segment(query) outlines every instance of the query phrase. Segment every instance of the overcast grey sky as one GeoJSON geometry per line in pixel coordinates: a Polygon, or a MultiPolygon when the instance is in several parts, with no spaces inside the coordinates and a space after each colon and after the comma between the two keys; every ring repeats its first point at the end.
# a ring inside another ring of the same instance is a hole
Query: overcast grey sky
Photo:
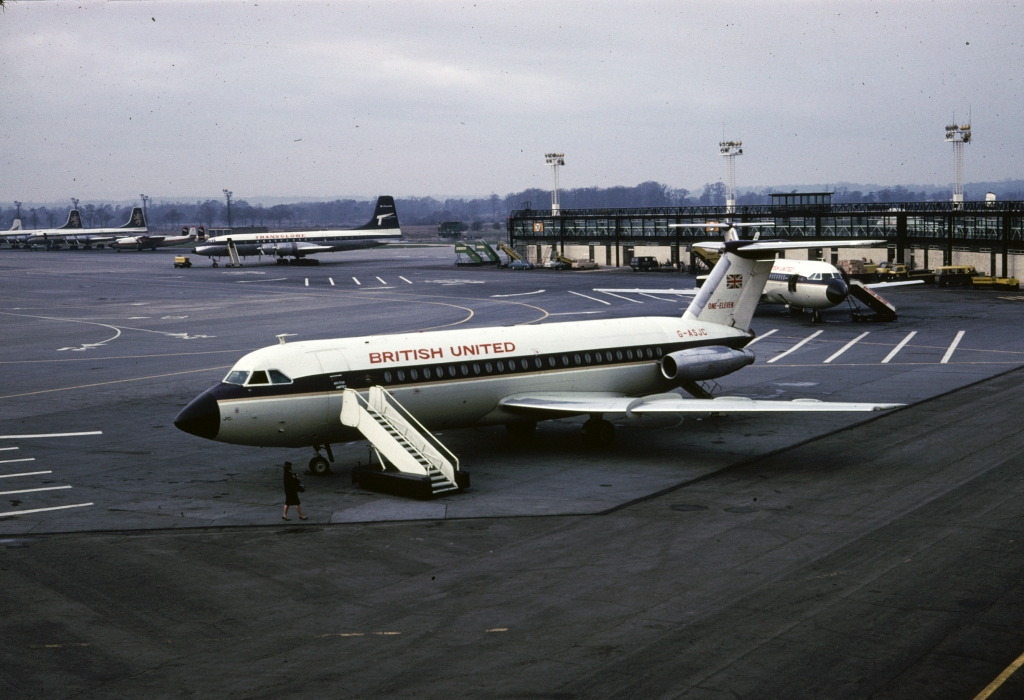
{"type": "Polygon", "coordinates": [[[952,179],[952,154],[942,127],[972,109],[975,141],[966,147],[967,180],[1021,178],[1024,13],[1020,2],[441,2],[259,2],[11,2],[0,16],[0,200],[124,199],[142,192],[162,197],[216,197],[224,187],[251,201],[263,196],[501,194],[550,183],[542,154],[553,149],[566,152],[563,187],[618,185],[653,180],[693,190],[724,176],[716,145],[723,135],[745,142],[737,167],[739,186],[818,182],[945,183],[952,179]]]}

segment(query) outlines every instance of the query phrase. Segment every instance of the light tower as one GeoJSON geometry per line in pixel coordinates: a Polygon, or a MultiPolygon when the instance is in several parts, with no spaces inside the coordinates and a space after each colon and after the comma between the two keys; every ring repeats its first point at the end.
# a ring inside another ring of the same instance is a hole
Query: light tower
{"type": "Polygon", "coordinates": [[[80,209],[79,208],[79,203],[80,199],[76,198],[71,198],[71,200],[73,204],[73,208],[76,210],[80,209]]]}
{"type": "Polygon", "coordinates": [[[21,213],[20,209],[22,202],[18,201],[14,201],[13,203],[15,204],[17,212],[16,217],[19,221],[21,218],[21,213]]]}
{"type": "Polygon", "coordinates": [[[228,228],[232,228],[231,204],[233,192],[223,188],[223,193],[225,196],[227,204],[227,220],[228,228]]]}
{"type": "Polygon", "coordinates": [[[723,141],[719,143],[720,149],[720,155],[725,157],[727,166],[726,181],[726,197],[727,213],[734,213],[736,202],[736,184],[735,161],[736,156],[743,154],[742,145],[742,141],[723,141]]]}
{"type": "Polygon", "coordinates": [[[565,165],[564,157],[564,153],[549,153],[545,154],[545,162],[552,167],[553,175],[552,208],[552,216],[560,216],[560,207],[558,193],[559,186],[558,181],[558,168],[565,165]]]}
{"type": "Polygon", "coordinates": [[[954,151],[954,178],[952,200],[956,208],[963,204],[963,173],[964,163],[963,146],[971,140],[971,127],[969,123],[958,125],[954,123],[946,126],[945,141],[953,143],[954,151]]]}
{"type": "Polygon", "coordinates": [[[142,200],[144,218],[145,222],[149,222],[148,218],[147,203],[151,198],[144,194],[140,194],[141,202],[142,200]]]}

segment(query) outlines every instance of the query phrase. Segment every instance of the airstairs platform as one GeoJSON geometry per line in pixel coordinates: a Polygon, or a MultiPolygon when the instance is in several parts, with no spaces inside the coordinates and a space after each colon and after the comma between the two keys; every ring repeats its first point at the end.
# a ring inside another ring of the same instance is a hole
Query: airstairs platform
{"type": "Polygon", "coordinates": [[[341,424],[358,429],[370,444],[379,466],[355,467],[352,472],[353,482],[367,489],[398,495],[427,499],[446,493],[457,492],[469,487],[469,474],[460,470],[458,458],[426,429],[382,386],[372,386],[366,397],[351,388],[344,391],[341,414],[341,424]]]}
{"type": "Polygon", "coordinates": [[[227,241],[227,246],[229,257],[231,262],[226,267],[243,267],[235,244],[233,240],[229,238],[227,241]]]}

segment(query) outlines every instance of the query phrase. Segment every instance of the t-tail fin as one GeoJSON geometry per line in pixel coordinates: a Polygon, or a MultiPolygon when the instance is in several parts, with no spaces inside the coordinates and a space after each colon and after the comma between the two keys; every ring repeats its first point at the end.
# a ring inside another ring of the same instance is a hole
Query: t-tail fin
{"type": "Polygon", "coordinates": [[[134,229],[143,228],[147,228],[145,217],[142,207],[134,207],[132,211],[128,222],[119,228],[129,228],[134,229]]]}
{"type": "Polygon", "coordinates": [[[380,196],[377,201],[373,218],[367,223],[356,230],[391,230],[400,228],[395,205],[394,198],[390,196],[380,196]]]}
{"type": "Polygon", "coordinates": [[[68,220],[63,226],[59,227],[61,229],[83,229],[80,212],[76,209],[72,209],[69,213],[68,220]]]}
{"type": "Polygon", "coordinates": [[[774,254],[768,259],[745,259],[727,251],[719,260],[684,314],[683,319],[704,321],[747,330],[761,296],[774,262],[774,254]]]}

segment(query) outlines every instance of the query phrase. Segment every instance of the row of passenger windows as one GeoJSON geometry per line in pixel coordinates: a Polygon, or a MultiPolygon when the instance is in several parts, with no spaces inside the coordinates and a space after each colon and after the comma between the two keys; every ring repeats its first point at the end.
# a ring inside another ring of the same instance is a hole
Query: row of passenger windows
{"type": "Polygon", "coordinates": [[[498,375],[525,371],[574,367],[638,360],[660,358],[664,351],[659,347],[642,347],[569,354],[536,356],[532,358],[525,358],[467,363],[455,365],[443,365],[384,371],[382,380],[385,384],[446,379],[487,375],[498,375]]]}
{"type": "Polygon", "coordinates": [[[228,374],[223,381],[224,383],[242,385],[265,385],[272,384],[279,385],[292,383],[291,379],[283,373],[275,369],[265,370],[260,370],[251,372],[247,371],[233,371],[228,374]]]}

